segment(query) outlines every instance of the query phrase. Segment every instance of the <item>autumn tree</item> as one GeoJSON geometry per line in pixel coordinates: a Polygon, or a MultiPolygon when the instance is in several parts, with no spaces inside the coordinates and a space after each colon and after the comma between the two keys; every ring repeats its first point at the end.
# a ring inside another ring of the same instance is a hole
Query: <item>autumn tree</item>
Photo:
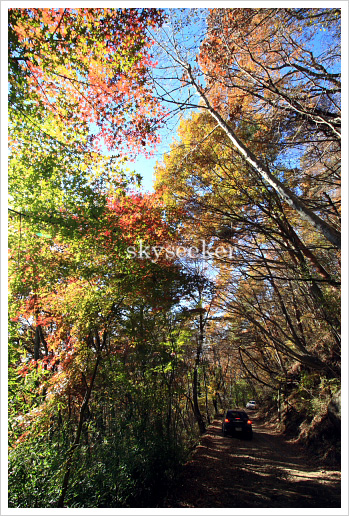
{"type": "Polygon", "coordinates": [[[235,152],[225,134],[217,129],[206,136],[210,121],[204,113],[194,115],[182,124],[179,131],[180,139],[173,143],[172,150],[158,167],[157,174],[159,188],[164,190],[168,204],[175,203],[183,207],[186,215],[183,220],[188,240],[196,245],[205,240],[211,251],[211,262],[220,271],[216,278],[217,296],[221,310],[227,310],[233,317],[246,318],[255,328],[256,333],[268,335],[278,352],[289,361],[295,360],[331,376],[338,376],[339,367],[340,325],[335,307],[339,306],[339,284],[337,255],[331,248],[325,249],[320,239],[317,241],[307,227],[300,226],[298,220],[287,206],[283,206],[275,192],[252,172],[244,169],[245,165],[235,152]],[[249,294],[261,290],[262,294],[255,294],[250,302],[250,311],[245,300],[240,299],[238,285],[249,294]],[[322,329],[314,330],[309,319],[306,324],[302,317],[309,310],[317,315],[314,324],[320,324],[322,329]],[[311,340],[315,330],[318,334],[316,348],[311,340]],[[265,318],[264,313],[269,313],[268,322],[260,323],[259,317],[265,318]],[[270,336],[269,324],[275,326],[270,336]],[[329,360],[335,367],[326,366],[329,360]],[[280,333],[277,338],[276,327],[280,333]],[[255,318],[256,310],[260,314],[255,318]]]}
{"type": "MultiPolygon", "coordinates": [[[[340,235],[335,207],[336,198],[322,199],[320,204],[312,204],[302,197],[302,192],[296,190],[281,172],[279,164],[290,156],[289,147],[307,147],[308,134],[294,145],[290,142],[305,118],[312,133],[310,144],[318,143],[318,135],[327,142],[329,137],[332,148],[328,155],[330,161],[322,166],[336,169],[338,162],[332,157],[338,146],[338,85],[326,89],[325,82],[338,81],[335,49],[338,44],[338,11],[325,10],[312,18],[314,25],[307,29],[306,13],[284,9],[258,10],[241,9],[233,10],[223,9],[216,11],[211,9],[208,19],[208,29],[193,42],[190,38],[187,46],[180,38],[185,26],[183,18],[173,22],[172,34],[167,30],[158,40],[158,46],[165,54],[164,69],[169,68],[168,62],[172,63],[173,74],[181,85],[180,92],[187,86],[187,97],[183,94],[176,97],[172,85],[174,76],[168,86],[165,77],[155,76],[154,82],[158,87],[159,97],[170,105],[175,104],[182,110],[196,108],[206,111],[215,122],[225,133],[245,162],[295,210],[301,218],[314,227],[334,245],[340,248],[340,235]],[[330,25],[333,45],[333,59],[327,70],[322,60],[327,56],[313,57],[312,70],[302,70],[298,60],[311,61],[316,29],[322,23],[330,25]],[[260,119],[266,122],[268,129],[267,145],[278,150],[272,162],[267,160],[263,151],[255,153],[253,133],[257,133],[255,140],[259,141],[258,126],[260,119]],[[300,105],[296,101],[298,89],[302,98],[307,98],[310,81],[317,83],[302,113],[300,105]],[[326,110],[319,107],[319,102],[326,102],[326,94],[334,106],[326,110]],[[249,138],[241,132],[240,127],[246,123],[250,125],[249,138]],[[285,60],[290,54],[295,67],[288,73],[288,64],[285,60]],[[317,214],[322,205],[333,213],[328,221],[328,212],[317,214]],[[281,86],[282,80],[293,103],[289,100],[281,86]],[[295,119],[284,125],[285,114],[295,119]],[[300,34],[304,26],[304,35],[294,42],[295,34],[300,34]],[[198,53],[200,44],[200,53],[195,57],[190,52],[194,47],[198,53]],[[278,88],[273,92],[273,83],[280,80],[278,88]],[[321,118],[320,128],[317,135],[318,122],[316,116],[321,118]],[[264,62],[270,62],[270,70],[264,66],[264,62]],[[255,86],[247,89],[248,80],[255,86]],[[317,77],[315,72],[317,68],[322,70],[317,77]],[[312,102],[317,104],[317,108],[312,107],[312,102]],[[311,122],[310,111],[314,115],[311,122]],[[264,97],[271,100],[261,101],[264,97]],[[279,142],[279,148],[273,141],[279,142]],[[292,49],[287,45],[293,43],[292,49]]],[[[333,174],[334,185],[337,180],[333,174]]],[[[302,176],[306,177],[306,169],[302,176]]]]}
{"type": "MultiPolygon", "coordinates": [[[[156,140],[150,128],[163,113],[146,80],[146,69],[153,65],[149,52],[151,41],[145,29],[162,23],[162,15],[158,10],[118,9],[12,9],[9,13],[10,187],[10,252],[11,340],[10,344],[11,412],[11,482],[13,499],[24,503],[41,504],[44,497],[43,489],[27,489],[24,502],[22,491],[34,477],[23,478],[20,473],[32,456],[24,457],[27,449],[40,447],[39,443],[48,438],[48,443],[43,453],[47,460],[54,460],[58,477],[48,494],[51,503],[63,506],[68,495],[72,471],[76,474],[77,458],[88,459],[81,450],[81,442],[89,442],[88,420],[104,421],[99,411],[91,416],[91,407],[97,399],[95,388],[108,378],[115,392],[122,393],[117,374],[112,380],[113,362],[120,375],[127,375],[128,367],[123,367],[130,349],[135,351],[131,360],[138,374],[141,361],[151,354],[141,352],[149,343],[144,314],[149,312],[147,325],[158,311],[169,310],[178,300],[178,294],[186,281],[170,263],[132,260],[126,248],[141,243],[159,245],[172,239],[172,229],[163,222],[163,210],[157,196],[145,197],[129,190],[130,182],[121,169],[127,148],[137,152],[156,140]],[[106,157],[104,147],[115,154],[106,157]],[[159,301],[168,289],[167,300],[159,301]]],[[[174,361],[159,342],[162,357],[159,364],[174,361]]],[[[131,384],[123,380],[125,399],[131,394],[131,384]]],[[[141,374],[152,379],[151,367],[146,367],[141,374]]],[[[143,394],[140,387],[135,402],[140,405],[143,394]]],[[[119,491],[115,496],[119,504],[126,503],[119,491]]],[[[152,421],[159,417],[154,409],[152,421]]]]}
{"type": "MultiPolygon", "coordinates": [[[[133,392],[137,402],[133,410],[140,410],[138,404],[147,391],[145,378],[155,391],[161,388],[164,396],[164,384],[159,381],[162,371],[166,379],[177,359],[177,343],[165,345],[169,338],[165,331],[156,328],[156,322],[176,305],[190,287],[190,279],[181,274],[176,266],[161,256],[156,261],[139,257],[132,258],[128,250],[132,243],[137,247],[141,239],[144,246],[168,243],[171,239],[171,228],[163,222],[161,205],[156,195],[145,197],[139,194],[126,195],[110,198],[109,209],[104,220],[100,219],[98,231],[88,227],[83,213],[79,219],[80,237],[70,243],[60,241],[58,237],[45,241],[39,245],[31,239],[27,228],[22,228],[29,238],[25,240],[27,256],[21,282],[16,274],[11,277],[12,325],[17,326],[17,335],[11,343],[11,349],[23,352],[11,364],[11,378],[19,374],[24,379],[12,392],[12,423],[11,444],[14,449],[12,457],[19,453],[25,443],[47,433],[56,442],[69,427],[69,436],[64,444],[65,461],[60,467],[61,489],[57,496],[57,506],[63,506],[68,492],[71,473],[76,470],[76,458],[81,455],[81,443],[89,439],[88,419],[100,424],[106,419],[96,405],[96,386],[110,392],[124,391],[124,397],[133,392]],[[22,394],[26,395],[26,384],[31,385],[32,402],[24,405],[19,401],[22,394]],[[118,374],[130,375],[129,382],[119,380],[118,374]],[[120,372],[113,378],[112,365],[120,372]],[[109,389],[104,383],[109,378],[109,389]],[[33,247],[37,253],[34,260],[33,247]]],[[[149,421],[149,404],[145,404],[143,416],[149,421]]],[[[16,271],[18,265],[16,252],[12,260],[16,271]]],[[[174,381],[175,376],[168,387],[170,399],[174,381]]],[[[168,432],[173,432],[173,426],[170,419],[168,432]]],[[[155,411],[151,417],[157,419],[159,414],[155,411]]]]}
{"type": "Polygon", "coordinates": [[[89,205],[91,219],[98,219],[106,204],[106,193],[113,184],[125,181],[124,161],[131,157],[132,152],[145,151],[146,143],[153,144],[157,140],[150,128],[161,115],[161,107],[152,96],[150,86],[146,79],[147,69],[154,65],[150,56],[151,41],[146,29],[162,23],[162,13],[154,9],[15,9],[9,9],[9,128],[10,144],[9,179],[10,207],[29,219],[48,221],[61,227],[68,224],[61,218],[61,212],[76,214],[76,206],[89,205]]]}

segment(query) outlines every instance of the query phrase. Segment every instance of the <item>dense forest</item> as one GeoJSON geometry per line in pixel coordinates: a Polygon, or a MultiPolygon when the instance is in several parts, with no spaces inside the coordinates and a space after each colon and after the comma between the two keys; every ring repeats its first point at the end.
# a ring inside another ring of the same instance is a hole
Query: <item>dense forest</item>
{"type": "Polygon", "coordinates": [[[255,399],[265,415],[276,415],[283,429],[330,461],[338,459],[340,436],[340,105],[340,8],[306,8],[142,9],[130,8],[12,8],[8,10],[9,120],[9,303],[8,342],[9,507],[121,507],[158,507],[201,434],[221,411],[255,399]],[[126,168],[140,154],[151,158],[167,137],[169,145],[156,162],[154,192],[141,189],[142,171],[126,168]]]}

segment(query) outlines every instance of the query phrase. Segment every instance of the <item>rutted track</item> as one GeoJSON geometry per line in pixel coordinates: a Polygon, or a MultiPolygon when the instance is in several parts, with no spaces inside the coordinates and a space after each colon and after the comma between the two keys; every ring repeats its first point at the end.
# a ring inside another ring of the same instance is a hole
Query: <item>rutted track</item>
{"type": "Polygon", "coordinates": [[[319,508],[340,507],[341,502],[340,491],[340,471],[333,469],[323,468],[304,454],[304,450],[298,445],[287,442],[281,434],[255,419],[254,424],[254,437],[252,441],[241,440],[222,436],[220,420],[215,420],[201,440],[192,457],[183,467],[178,486],[165,507],[227,508],[232,507],[279,508],[308,507],[319,508]]]}

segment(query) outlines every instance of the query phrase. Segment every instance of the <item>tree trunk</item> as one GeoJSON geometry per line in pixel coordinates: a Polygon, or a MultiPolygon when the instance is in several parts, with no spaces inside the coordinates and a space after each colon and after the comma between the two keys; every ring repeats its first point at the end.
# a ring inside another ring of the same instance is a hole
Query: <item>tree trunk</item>
{"type": "Polygon", "coordinates": [[[35,332],[34,351],[34,359],[36,362],[39,358],[40,343],[41,339],[40,332],[40,326],[38,325],[37,324],[35,332]]]}
{"type": "Polygon", "coordinates": [[[208,391],[207,380],[206,371],[206,367],[204,365],[204,379],[205,397],[205,405],[206,411],[207,423],[210,424],[210,415],[208,399],[208,391]]]}
{"type": "Polygon", "coordinates": [[[199,321],[199,334],[197,344],[197,350],[194,370],[193,377],[193,407],[194,415],[199,427],[200,433],[202,434],[206,432],[206,427],[199,407],[198,398],[198,368],[200,363],[202,351],[203,335],[204,330],[203,317],[200,312],[199,321]]]}
{"type": "Polygon", "coordinates": [[[90,384],[86,391],[84,399],[80,409],[78,429],[76,435],[74,442],[69,451],[66,463],[66,469],[62,484],[61,493],[57,503],[58,508],[64,508],[64,501],[65,497],[68,487],[74,453],[78,447],[80,443],[81,434],[83,426],[85,412],[88,406],[89,401],[96,376],[100,360],[100,356],[98,354],[96,361],[91,380],[90,384]]]}
{"type": "Polygon", "coordinates": [[[211,105],[208,99],[196,82],[193,76],[191,66],[182,62],[182,66],[187,70],[191,83],[194,87],[204,102],[208,110],[212,116],[227,135],[234,146],[240,154],[245,160],[278,194],[284,200],[293,208],[297,211],[301,218],[309,223],[324,235],[323,236],[339,249],[341,246],[341,233],[313,212],[294,194],[275,177],[271,173],[253,153],[241,142],[232,129],[211,105]]]}
{"type": "Polygon", "coordinates": [[[206,428],[205,423],[201,414],[198,402],[198,370],[197,366],[195,366],[193,376],[193,405],[194,415],[199,427],[200,433],[202,434],[206,432],[206,428]]]}

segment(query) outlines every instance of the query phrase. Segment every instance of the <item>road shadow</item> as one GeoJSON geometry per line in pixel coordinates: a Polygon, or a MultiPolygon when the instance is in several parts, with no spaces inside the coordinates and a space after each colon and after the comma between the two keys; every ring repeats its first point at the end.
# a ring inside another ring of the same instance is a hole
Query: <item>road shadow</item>
{"type": "Polygon", "coordinates": [[[252,441],[222,436],[220,421],[215,421],[211,426],[190,459],[183,467],[177,486],[166,507],[237,507],[241,508],[254,507],[307,508],[323,508],[340,507],[340,476],[337,470],[324,470],[306,457],[301,447],[286,441],[283,437],[256,420],[254,427],[254,436],[252,441]]]}

